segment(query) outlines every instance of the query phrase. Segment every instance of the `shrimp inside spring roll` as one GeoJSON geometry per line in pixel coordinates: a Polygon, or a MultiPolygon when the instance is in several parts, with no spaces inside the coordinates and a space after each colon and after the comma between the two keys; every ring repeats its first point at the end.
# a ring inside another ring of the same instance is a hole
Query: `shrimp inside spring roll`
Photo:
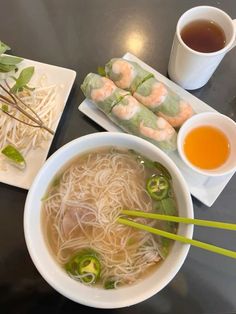
{"type": "Polygon", "coordinates": [[[164,118],[174,127],[179,127],[189,118],[193,115],[193,110],[191,106],[185,101],[161,82],[160,82],[154,78],[150,78],[141,84],[134,93],[134,97],[151,110],[158,115],[164,118]]]}
{"type": "Polygon", "coordinates": [[[118,88],[117,87],[110,79],[106,78],[94,73],[89,73],[84,80],[83,85],[82,83],[81,88],[85,96],[99,106],[100,110],[107,114],[110,113],[112,107],[123,97],[128,94],[130,93],[128,92],[118,88]]]}
{"type": "Polygon", "coordinates": [[[127,90],[133,93],[141,83],[142,82],[153,75],[138,65],[137,63],[120,58],[114,58],[109,62],[107,63],[105,67],[105,71],[107,75],[119,88],[127,90]]]}

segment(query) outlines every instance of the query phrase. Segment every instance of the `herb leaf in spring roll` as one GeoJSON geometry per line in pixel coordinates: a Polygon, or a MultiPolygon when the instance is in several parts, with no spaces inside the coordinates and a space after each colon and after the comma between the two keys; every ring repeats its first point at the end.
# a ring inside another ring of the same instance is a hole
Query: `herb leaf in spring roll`
{"type": "Polygon", "coordinates": [[[86,97],[94,102],[104,113],[108,114],[111,110],[112,107],[122,98],[129,93],[118,88],[117,87],[112,81],[105,77],[103,77],[97,74],[91,73],[89,73],[84,80],[83,85],[82,83],[81,88],[83,92],[86,97]]]}
{"type": "Polygon", "coordinates": [[[133,93],[142,82],[151,77],[154,75],[140,67],[136,62],[128,61],[124,59],[120,58],[113,58],[106,64],[105,69],[106,74],[119,88],[127,90],[133,93]]]}
{"type": "Polygon", "coordinates": [[[128,95],[126,96],[118,103],[113,107],[111,112],[109,115],[110,119],[123,129],[125,132],[136,135],[145,139],[157,146],[166,151],[172,151],[176,149],[176,140],[177,136],[176,132],[172,126],[164,119],[155,115],[148,109],[140,103],[133,97],[128,95]]]}
{"type": "Polygon", "coordinates": [[[179,127],[189,118],[193,115],[192,107],[177,94],[172,91],[165,85],[154,78],[150,78],[138,86],[137,90],[134,92],[133,96],[143,104],[155,113],[160,116],[164,118],[174,127],[179,127]]]}

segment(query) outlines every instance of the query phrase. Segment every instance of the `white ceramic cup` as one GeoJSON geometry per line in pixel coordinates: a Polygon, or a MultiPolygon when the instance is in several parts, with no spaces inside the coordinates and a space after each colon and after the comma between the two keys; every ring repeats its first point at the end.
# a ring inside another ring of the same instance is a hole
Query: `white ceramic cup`
{"type": "Polygon", "coordinates": [[[169,60],[168,73],[171,79],[179,85],[188,90],[193,90],[204,86],[208,81],[227,52],[236,45],[236,20],[232,20],[225,12],[217,8],[208,6],[198,6],[186,11],[180,18],[177,24],[176,31],[169,60]],[[181,32],[184,27],[191,22],[197,20],[201,20],[203,19],[213,21],[219,25],[224,31],[226,38],[226,43],[224,47],[216,52],[206,53],[196,51],[187,46],[183,41],[181,37],[181,32]]]}
{"type": "Polygon", "coordinates": [[[226,175],[232,173],[236,170],[236,124],[233,120],[226,116],[217,112],[202,112],[204,113],[197,114],[193,116],[184,123],[181,127],[178,133],[177,143],[178,149],[179,154],[181,158],[187,166],[196,172],[206,176],[219,176],[226,175]],[[220,130],[224,133],[228,140],[230,147],[230,152],[228,157],[226,161],[220,167],[213,169],[202,169],[192,164],[188,159],[185,154],[184,149],[184,144],[186,136],[190,132],[194,129],[203,126],[209,126],[214,127],[220,130]]]}

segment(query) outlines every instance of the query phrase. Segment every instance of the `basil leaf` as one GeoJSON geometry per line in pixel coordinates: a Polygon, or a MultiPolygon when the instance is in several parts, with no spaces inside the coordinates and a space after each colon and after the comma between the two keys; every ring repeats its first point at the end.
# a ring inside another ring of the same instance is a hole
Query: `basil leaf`
{"type": "Polygon", "coordinates": [[[28,67],[24,69],[23,69],[20,74],[16,81],[15,85],[11,88],[11,91],[12,93],[16,93],[18,90],[23,88],[28,84],[32,77],[34,73],[34,67],[28,67]]]}
{"type": "Polygon", "coordinates": [[[0,72],[5,72],[3,73],[9,72],[16,69],[16,66],[15,65],[11,65],[1,64],[0,62],[0,72]]]}
{"type": "Polygon", "coordinates": [[[155,168],[156,168],[160,171],[163,176],[164,176],[169,180],[173,179],[172,178],[170,173],[167,168],[160,163],[156,161],[154,161],[154,164],[155,168]]]}
{"type": "Polygon", "coordinates": [[[10,50],[10,47],[5,44],[4,43],[0,41],[0,54],[2,54],[6,52],[8,50],[10,50]]]}
{"type": "Polygon", "coordinates": [[[161,201],[161,206],[162,212],[166,215],[170,215],[174,216],[177,215],[177,206],[175,200],[171,198],[167,198],[162,200],[161,201]]]}
{"type": "Polygon", "coordinates": [[[18,57],[10,56],[1,56],[0,59],[0,63],[4,65],[15,65],[21,62],[23,59],[18,57]]]}
{"type": "Polygon", "coordinates": [[[161,247],[162,248],[159,248],[161,252],[162,257],[164,260],[167,256],[169,252],[170,246],[172,240],[168,239],[169,238],[160,237],[161,247]]]}
{"type": "Polygon", "coordinates": [[[108,290],[111,289],[115,289],[115,281],[111,280],[109,280],[104,283],[104,288],[108,290]]]}
{"type": "Polygon", "coordinates": [[[99,75],[104,76],[105,78],[106,74],[105,69],[106,68],[99,66],[97,70],[99,75]]]}

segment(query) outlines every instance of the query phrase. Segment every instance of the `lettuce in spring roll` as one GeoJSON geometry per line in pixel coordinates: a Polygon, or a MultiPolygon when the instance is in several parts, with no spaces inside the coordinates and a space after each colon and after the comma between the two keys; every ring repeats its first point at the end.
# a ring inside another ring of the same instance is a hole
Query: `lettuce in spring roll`
{"type": "Polygon", "coordinates": [[[113,106],[125,95],[129,94],[128,92],[120,89],[110,80],[107,78],[94,73],[89,73],[84,80],[83,85],[82,83],[81,88],[85,96],[86,97],[94,102],[104,113],[108,114],[111,110],[112,106],[113,106]]]}
{"type": "Polygon", "coordinates": [[[154,78],[150,78],[138,86],[137,90],[134,92],[133,96],[139,101],[159,116],[164,118],[174,127],[179,127],[189,118],[193,115],[192,107],[177,94],[172,91],[165,85],[154,78]]]}
{"type": "Polygon", "coordinates": [[[176,142],[177,136],[176,132],[172,126],[164,119],[155,115],[148,109],[140,103],[132,96],[128,95],[121,99],[112,109],[109,115],[110,119],[126,132],[143,138],[154,144],[162,149],[166,151],[172,151],[176,149],[176,142]]]}
{"type": "Polygon", "coordinates": [[[106,74],[119,88],[127,90],[131,92],[132,93],[136,90],[141,83],[151,77],[153,77],[153,74],[145,70],[141,67],[135,62],[124,60],[126,59],[118,58],[113,58],[106,64],[105,69],[106,74]]]}

